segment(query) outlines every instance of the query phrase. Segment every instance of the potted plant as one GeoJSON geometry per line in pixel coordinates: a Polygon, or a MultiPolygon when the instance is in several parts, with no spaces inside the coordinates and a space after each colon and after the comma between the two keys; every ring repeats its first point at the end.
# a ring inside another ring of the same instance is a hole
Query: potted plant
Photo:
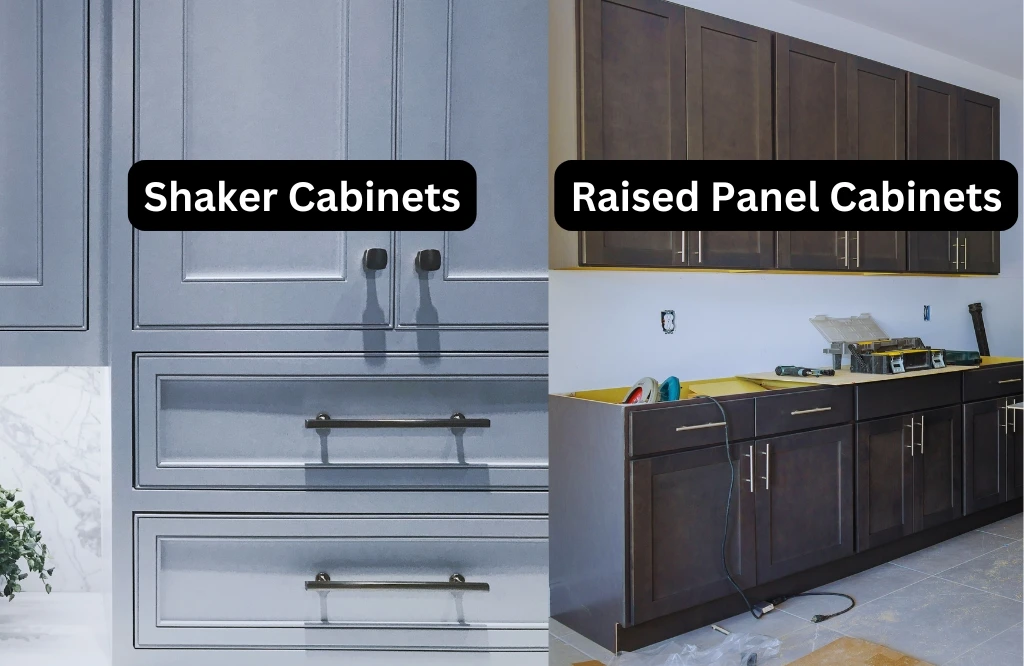
{"type": "Polygon", "coordinates": [[[35,521],[26,511],[24,502],[16,499],[15,492],[7,491],[0,487],[0,595],[12,601],[16,593],[22,590],[20,583],[32,573],[37,573],[45,585],[45,590],[49,594],[52,589],[48,579],[53,575],[53,568],[46,569],[47,548],[42,542],[42,533],[35,528],[35,521]],[[23,561],[27,566],[28,572],[21,571],[23,561]]]}

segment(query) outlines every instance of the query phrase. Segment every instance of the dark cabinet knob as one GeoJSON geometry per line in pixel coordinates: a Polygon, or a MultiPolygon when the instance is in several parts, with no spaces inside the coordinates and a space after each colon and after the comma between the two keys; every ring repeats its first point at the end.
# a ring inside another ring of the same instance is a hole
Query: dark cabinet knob
{"type": "Polygon", "coordinates": [[[417,253],[416,260],[418,269],[425,272],[430,272],[438,270],[441,266],[441,254],[439,250],[433,249],[422,250],[417,253]]]}
{"type": "Polygon", "coordinates": [[[382,270],[386,268],[388,263],[388,253],[386,249],[380,248],[369,248],[364,255],[364,265],[366,270],[382,270]]]}

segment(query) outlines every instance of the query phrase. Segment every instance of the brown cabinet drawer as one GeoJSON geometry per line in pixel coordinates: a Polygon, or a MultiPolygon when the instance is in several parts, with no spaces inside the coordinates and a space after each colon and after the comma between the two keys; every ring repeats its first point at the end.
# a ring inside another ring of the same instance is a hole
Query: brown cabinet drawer
{"type": "Polygon", "coordinates": [[[925,410],[961,403],[961,372],[948,372],[948,373],[919,376],[909,375],[901,378],[867,383],[856,386],[856,419],[860,421],[925,410]]]}
{"type": "Polygon", "coordinates": [[[757,437],[769,436],[783,433],[848,423],[853,420],[853,398],[852,387],[842,386],[758,396],[755,400],[755,433],[757,437]]]}
{"type": "MultiPolygon", "coordinates": [[[[716,404],[706,400],[694,399],[634,410],[629,416],[630,456],[637,456],[654,454],[724,443],[725,431],[721,412],[716,404]]],[[[754,398],[749,398],[721,400],[728,422],[728,435],[731,442],[752,438],[754,434],[754,398]]]]}
{"type": "Polygon", "coordinates": [[[1021,393],[1022,381],[1022,363],[1012,363],[1003,365],[979,368],[964,372],[963,383],[963,402],[971,402],[1017,394],[1021,393]]]}

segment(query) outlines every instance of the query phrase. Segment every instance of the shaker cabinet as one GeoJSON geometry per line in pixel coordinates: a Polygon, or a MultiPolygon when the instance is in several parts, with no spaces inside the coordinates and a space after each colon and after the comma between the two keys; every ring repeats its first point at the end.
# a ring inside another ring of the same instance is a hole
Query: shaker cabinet
{"type": "Polygon", "coordinates": [[[959,139],[960,121],[957,88],[953,85],[911,73],[908,79],[907,108],[907,160],[959,160],[959,139]]]}
{"type": "Polygon", "coordinates": [[[475,225],[463,232],[137,232],[135,280],[136,326],[207,328],[340,328],[542,326],[546,323],[546,179],[534,166],[546,159],[546,19],[533,4],[456,1],[452,3],[334,2],[270,3],[241,23],[236,3],[143,3],[138,9],[136,43],[136,159],[463,159],[476,167],[479,203],[475,225]],[[366,263],[369,249],[384,250],[387,261],[366,263]]]}
{"type": "Polygon", "coordinates": [[[684,246],[688,257],[687,262],[691,268],[732,268],[741,269],[774,268],[775,233],[768,231],[687,231],[684,246]]]}
{"type": "MultiPolygon", "coordinates": [[[[1007,489],[1007,499],[1017,499],[1024,496],[1024,415],[1017,409],[1007,409],[1004,419],[1004,435],[1006,439],[1007,459],[1006,469],[1007,475],[1006,485],[1007,489]]],[[[1006,406],[1019,405],[1024,401],[1024,396],[1016,395],[1006,401],[1006,406]]]]}
{"type": "Polygon", "coordinates": [[[1000,239],[998,231],[907,231],[908,268],[912,272],[994,274],[999,274],[1000,260],[1000,239]]]}
{"type": "Polygon", "coordinates": [[[580,233],[580,264],[587,266],[616,266],[665,267],[686,265],[687,257],[683,250],[686,232],[682,231],[589,231],[580,233]]]}
{"type": "Polygon", "coordinates": [[[899,231],[778,231],[778,268],[798,270],[833,270],[901,272],[906,268],[906,233],[899,231]]]}
{"type": "Polygon", "coordinates": [[[857,424],[856,479],[857,550],[862,551],[899,539],[914,532],[914,472],[915,452],[911,431],[911,416],[897,416],[857,424]]]}
{"type": "Polygon", "coordinates": [[[902,160],[906,158],[906,72],[894,67],[855,56],[848,55],[847,86],[849,157],[856,160],[902,160]]]}
{"type": "Polygon", "coordinates": [[[999,160],[999,99],[965,89],[960,89],[960,100],[961,106],[959,140],[959,158],[967,160],[999,160]]]}
{"type": "Polygon", "coordinates": [[[1007,452],[1011,430],[1009,425],[1012,417],[1007,408],[1012,401],[1006,398],[987,400],[964,405],[964,436],[963,440],[964,462],[963,478],[964,492],[964,513],[969,514],[998,504],[1008,499],[1007,483],[1010,479],[1007,468],[1008,459],[1007,452]]]}
{"type": "Polygon", "coordinates": [[[962,416],[959,407],[947,407],[917,414],[915,427],[912,431],[912,441],[918,449],[914,462],[915,470],[915,521],[917,530],[925,529],[950,521],[963,515],[962,496],[962,416]]]}
{"type": "Polygon", "coordinates": [[[775,123],[777,160],[839,160],[848,158],[847,54],[830,48],[779,34],[775,36],[775,123]]]}
{"type": "Polygon", "coordinates": [[[853,500],[853,427],[846,425],[756,441],[754,448],[754,483],[757,542],[757,577],[760,584],[839,559],[854,553],[853,500]]]}
{"type": "Polygon", "coordinates": [[[54,4],[21,1],[0,3],[0,144],[5,164],[0,177],[0,332],[80,330],[88,328],[88,239],[89,155],[87,149],[89,52],[88,1],[54,4]]]}

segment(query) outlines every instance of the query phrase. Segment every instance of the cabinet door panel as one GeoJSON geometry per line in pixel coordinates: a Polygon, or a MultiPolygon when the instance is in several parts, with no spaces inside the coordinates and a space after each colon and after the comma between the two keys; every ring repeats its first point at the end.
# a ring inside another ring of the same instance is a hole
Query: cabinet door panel
{"type": "Polygon", "coordinates": [[[999,160],[999,99],[961,88],[961,126],[959,135],[961,159],[974,160],[999,160]]]}
{"type": "Polygon", "coordinates": [[[962,474],[963,467],[962,438],[962,415],[958,406],[929,411],[915,416],[917,423],[915,434],[918,454],[915,458],[915,497],[917,504],[915,508],[916,529],[925,529],[963,516],[963,497],[962,474]]]}
{"type": "Polygon", "coordinates": [[[778,231],[778,268],[799,270],[846,270],[849,265],[849,241],[846,231],[778,231]]]}
{"type": "Polygon", "coordinates": [[[959,144],[959,125],[958,91],[955,86],[915,74],[910,74],[908,92],[908,160],[959,160],[958,148],[959,144]]]}
{"type": "Polygon", "coordinates": [[[681,266],[687,262],[682,245],[686,232],[664,231],[648,232],[611,231],[607,232],[581,232],[581,264],[599,266],[681,266]]]}
{"type": "Polygon", "coordinates": [[[1008,399],[1003,398],[964,405],[964,437],[963,441],[964,461],[964,513],[969,514],[998,504],[1008,499],[1006,465],[1006,448],[1009,429],[1006,425],[1008,399]]]}
{"type": "Polygon", "coordinates": [[[907,262],[906,253],[906,231],[855,231],[849,233],[853,234],[850,264],[851,270],[872,271],[899,272],[906,271],[907,262]]]}
{"type": "Polygon", "coordinates": [[[403,3],[402,45],[415,45],[417,49],[400,53],[398,88],[399,108],[399,157],[467,160],[476,168],[478,192],[477,218],[470,230],[456,232],[403,232],[399,235],[395,263],[399,279],[398,326],[444,327],[449,326],[544,326],[547,322],[547,224],[547,14],[545,1],[494,2],[434,0],[428,3],[403,3]],[[443,263],[438,271],[426,273],[417,269],[417,252],[429,249],[440,250],[443,263]],[[422,109],[435,110],[436,131],[420,130],[422,109]],[[406,130],[407,119],[415,123],[412,130],[406,130]]]}
{"type": "Polygon", "coordinates": [[[968,273],[998,274],[1000,265],[1000,232],[996,231],[957,231],[960,247],[959,255],[960,263],[960,271],[968,273]]]}
{"type": "Polygon", "coordinates": [[[847,55],[839,51],[779,34],[776,37],[776,130],[778,159],[809,160],[834,160],[848,158],[847,55]]]}
{"type": "MultiPolygon", "coordinates": [[[[303,0],[285,5],[275,1],[202,3],[185,1],[139,3],[137,10],[136,45],[136,159],[389,159],[393,157],[393,58],[395,3],[361,0],[325,2],[303,0]]],[[[362,264],[363,252],[373,246],[393,250],[390,232],[136,232],[136,317],[139,326],[246,327],[380,327],[390,325],[391,270],[365,271],[362,264]]]]}
{"type": "Polygon", "coordinates": [[[580,141],[581,159],[685,159],[686,148],[683,7],[658,0],[581,0],[579,7],[579,36],[581,64],[580,98],[582,106],[580,141]]]}
{"type": "MultiPolygon", "coordinates": [[[[1024,415],[1018,410],[1010,410],[1007,415],[1010,420],[1007,436],[1007,483],[1008,499],[1012,500],[1024,497],[1024,415]]],[[[1024,396],[1018,395],[1009,400],[1009,404],[1019,404],[1024,400],[1024,396]]]]}
{"type": "Polygon", "coordinates": [[[756,466],[755,501],[757,540],[757,580],[761,584],[853,554],[853,426],[840,426],[832,428],[756,441],[756,466]]]}
{"type": "Polygon", "coordinates": [[[849,154],[851,159],[866,160],[901,160],[906,158],[906,72],[893,67],[855,56],[848,56],[848,73],[847,78],[848,92],[849,154]]]}
{"type": "Polygon", "coordinates": [[[957,272],[957,240],[956,232],[936,231],[907,231],[907,253],[908,271],[915,272],[952,273],[957,272]]]}
{"type": "Polygon", "coordinates": [[[775,257],[774,246],[775,232],[759,231],[687,231],[689,253],[688,262],[691,267],[700,268],[774,268],[775,257]]]}
{"type": "MultiPolygon", "coordinates": [[[[639,460],[631,463],[632,502],[631,506],[632,597],[633,623],[639,623],[734,593],[722,565],[722,539],[725,523],[725,508],[730,486],[730,470],[724,446],[639,460]]],[[[752,587],[755,583],[754,506],[750,483],[752,444],[731,446],[735,472],[727,549],[730,572],[742,587],[752,587]]]]}
{"type": "Polygon", "coordinates": [[[914,449],[911,442],[910,417],[900,416],[857,424],[857,464],[856,485],[857,507],[857,549],[861,551],[896,540],[913,532],[913,465],[914,449]]]}
{"type": "Polygon", "coordinates": [[[68,2],[56,5],[25,1],[0,3],[0,139],[5,167],[0,176],[0,330],[41,330],[82,329],[87,327],[87,183],[88,161],[86,148],[88,47],[87,2],[68,2]]]}
{"type": "Polygon", "coordinates": [[[766,30],[695,10],[686,7],[686,87],[687,159],[772,159],[771,33],[766,30]]]}

